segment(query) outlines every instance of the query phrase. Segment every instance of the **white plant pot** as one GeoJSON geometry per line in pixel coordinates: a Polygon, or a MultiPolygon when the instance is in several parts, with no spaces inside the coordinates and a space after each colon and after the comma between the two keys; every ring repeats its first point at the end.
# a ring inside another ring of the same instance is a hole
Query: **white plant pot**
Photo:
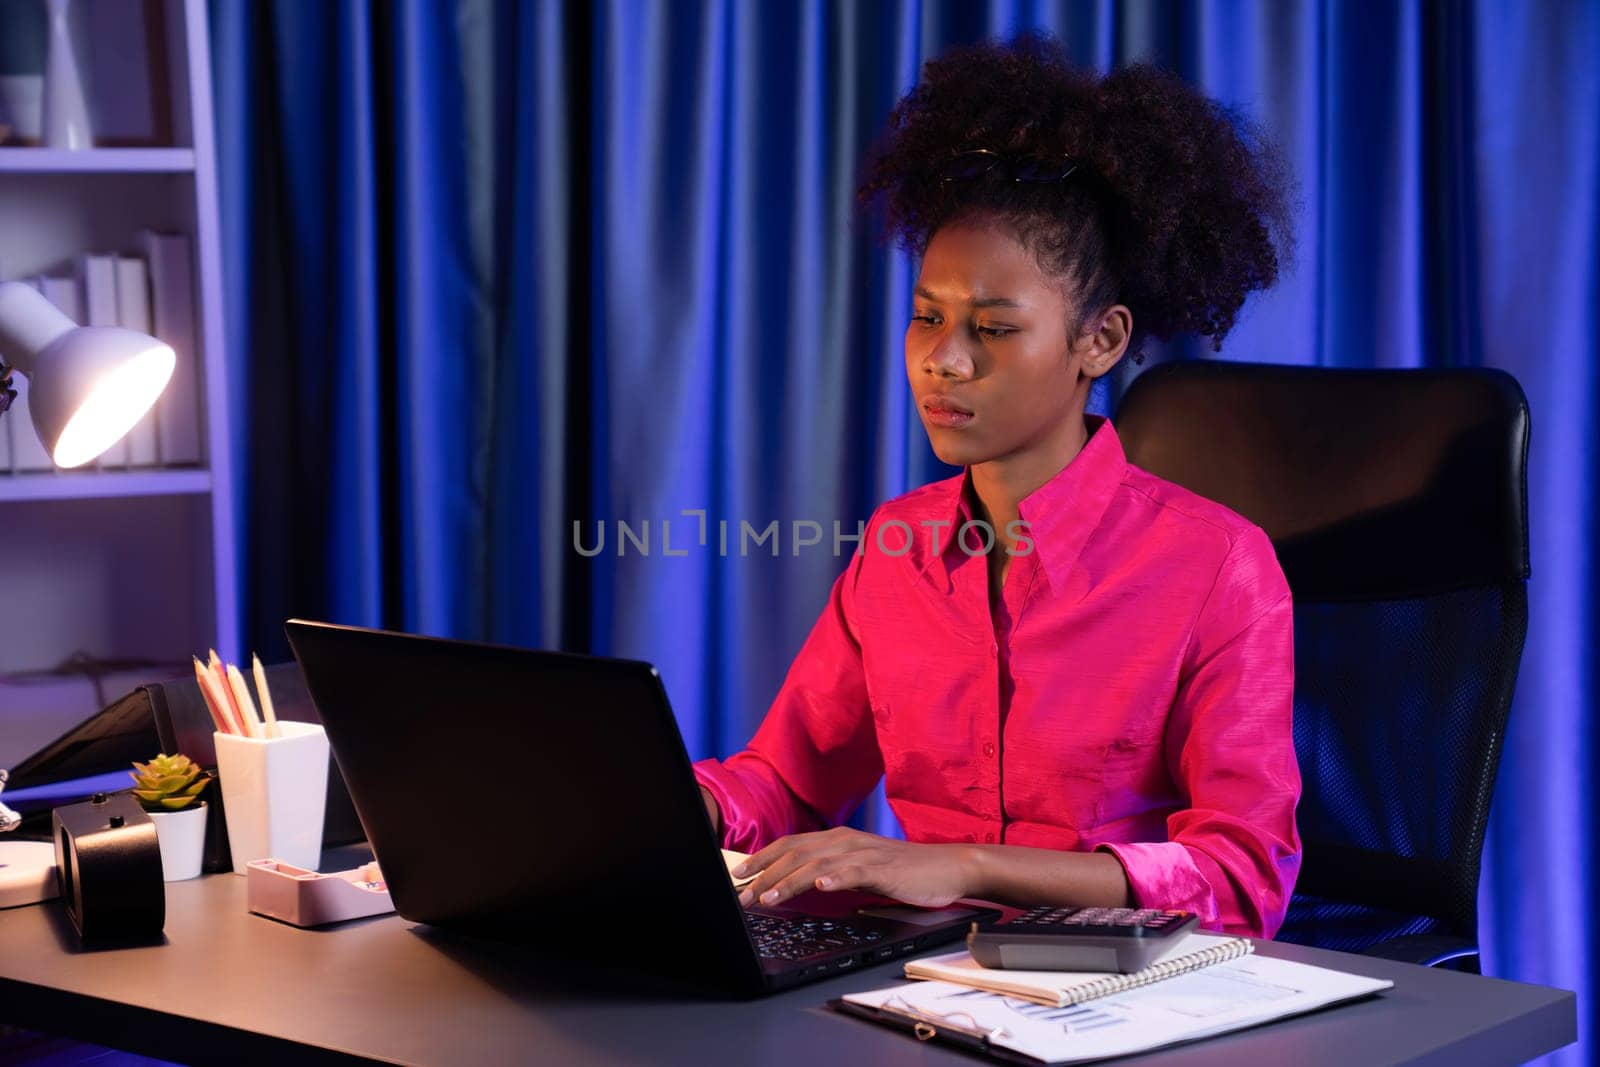
{"type": "Polygon", "coordinates": [[[148,812],[155,827],[162,863],[164,881],[172,882],[197,877],[201,872],[203,858],[208,808],[204,801],[195,806],[179,811],[148,812]]]}

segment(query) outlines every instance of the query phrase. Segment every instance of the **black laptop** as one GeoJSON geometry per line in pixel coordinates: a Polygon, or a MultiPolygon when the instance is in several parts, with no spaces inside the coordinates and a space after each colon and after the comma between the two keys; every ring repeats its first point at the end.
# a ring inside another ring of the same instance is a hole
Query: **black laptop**
{"type": "Polygon", "coordinates": [[[906,955],[962,936],[972,921],[997,915],[973,906],[919,909],[863,894],[809,892],[780,908],[740,908],[659,675],[649,663],[495,646],[294,620],[285,629],[399,914],[416,922],[536,947],[561,957],[598,959],[694,985],[756,995],[906,955]]]}

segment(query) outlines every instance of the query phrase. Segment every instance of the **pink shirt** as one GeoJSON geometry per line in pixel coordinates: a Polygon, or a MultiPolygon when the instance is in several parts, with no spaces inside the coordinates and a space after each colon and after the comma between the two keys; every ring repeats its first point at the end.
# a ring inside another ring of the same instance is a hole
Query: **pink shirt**
{"type": "Polygon", "coordinates": [[[1264,531],[1226,508],[1128,464],[1111,422],[1088,415],[1089,440],[1077,457],[1019,505],[1027,529],[1006,575],[1002,606],[990,614],[986,559],[957,545],[954,532],[972,515],[962,494],[965,475],[930,484],[879,506],[749,747],[725,761],[703,760],[694,769],[722,807],[726,847],[751,851],[785,835],[842,823],[883,776],[888,801],[910,842],[993,842],[1058,849],[1111,851],[1122,862],[1138,905],[1191,909],[1211,928],[1270,938],[1282,923],[1301,859],[1294,812],[1301,786],[1291,733],[1293,656],[1291,594],[1264,531]]]}

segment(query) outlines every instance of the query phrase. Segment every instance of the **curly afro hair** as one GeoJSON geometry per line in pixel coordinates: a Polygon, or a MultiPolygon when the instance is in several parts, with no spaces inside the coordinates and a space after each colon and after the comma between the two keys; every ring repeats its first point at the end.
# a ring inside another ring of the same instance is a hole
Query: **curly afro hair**
{"type": "Polygon", "coordinates": [[[1003,224],[1062,285],[1077,309],[1076,333],[1091,315],[1118,302],[1130,307],[1135,330],[1129,353],[1135,355],[1143,338],[1191,333],[1212,338],[1219,349],[1249,292],[1273,285],[1289,243],[1286,172],[1273,148],[1246,123],[1172,74],[1141,64],[1102,76],[1073,66],[1056,38],[1033,32],[1012,41],[955,48],[924,65],[922,81],[896,105],[865,162],[856,202],[862,211],[883,204],[881,236],[920,256],[935,232],[947,223],[979,217],[1003,224]],[[977,148],[989,148],[1006,156],[1073,157],[1079,167],[1062,182],[1013,182],[1006,167],[996,167],[980,177],[942,181],[940,173],[954,154],[977,148]]]}

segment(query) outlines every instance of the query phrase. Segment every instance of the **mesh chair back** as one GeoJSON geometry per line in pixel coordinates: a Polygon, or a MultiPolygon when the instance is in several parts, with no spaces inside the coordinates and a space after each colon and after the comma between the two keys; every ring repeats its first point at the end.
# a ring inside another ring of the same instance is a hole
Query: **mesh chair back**
{"type": "Polygon", "coordinates": [[[1525,471],[1529,416],[1522,392],[1510,375],[1487,370],[1357,371],[1192,361],[1153,368],[1134,382],[1115,418],[1131,463],[1225,504],[1262,526],[1273,540],[1295,599],[1295,741],[1305,788],[1297,815],[1304,851],[1302,873],[1281,938],[1356,951],[1400,934],[1442,932],[1476,941],[1476,887],[1488,809],[1526,627],[1527,533],[1525,471]]]}

